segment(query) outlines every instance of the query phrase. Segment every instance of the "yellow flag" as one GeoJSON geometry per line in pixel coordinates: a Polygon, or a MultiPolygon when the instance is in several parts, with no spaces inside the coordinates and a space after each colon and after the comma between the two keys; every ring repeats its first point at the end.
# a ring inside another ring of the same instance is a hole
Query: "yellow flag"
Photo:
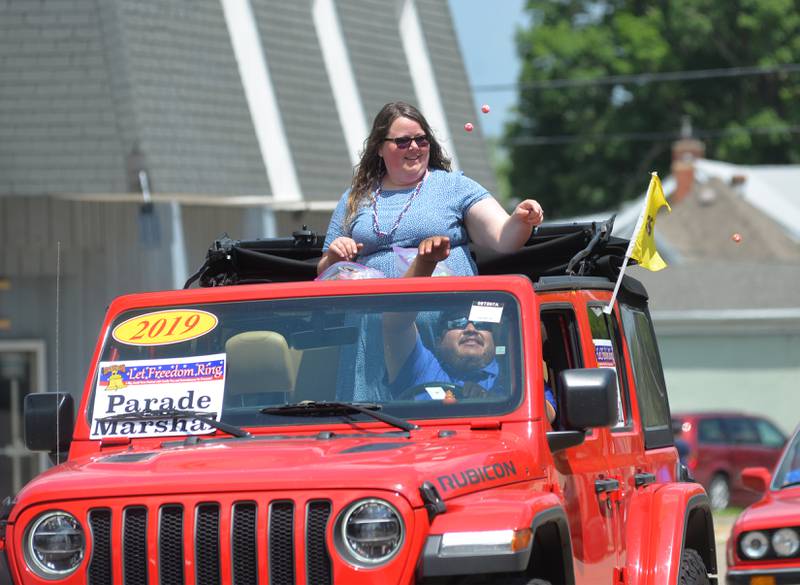
{"type": "Polygon", "coordinates": [[[666,200],[657,174],[653,171],[648,189],[644,213],[637,234],[634,234],[635,240],[630,257],[636,260],[641,267],[653,271],[657,271],[666,267],[667,265],[656,250],[655,239],[655,223],[659,209],[665,205],[671,213],[671,209],[666,200]]]}

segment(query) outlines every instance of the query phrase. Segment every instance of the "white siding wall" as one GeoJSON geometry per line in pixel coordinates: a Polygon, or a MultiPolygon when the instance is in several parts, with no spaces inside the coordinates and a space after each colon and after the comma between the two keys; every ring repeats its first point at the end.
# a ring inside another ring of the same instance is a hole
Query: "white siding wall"
{"type": "Polygon", "coordinates": [[[660,334],[656,326],[672,411],[737,410],[762,414],[770,418],[789,434],[800,422],[800,332],[767,332],[706,335],[660,334]]]}

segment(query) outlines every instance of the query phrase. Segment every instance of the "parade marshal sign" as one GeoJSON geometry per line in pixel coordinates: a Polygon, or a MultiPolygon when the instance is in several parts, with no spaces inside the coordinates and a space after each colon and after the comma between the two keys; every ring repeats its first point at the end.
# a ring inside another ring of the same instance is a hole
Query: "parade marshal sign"
{"type": "Polygon", "coordinates": [[[226,366],[225,353],[185,358],[100,362],[92,414],[90,439],[122,436],[131,438],[172,436],[191,434],[207,434],[215,431],[212,427],[196,417],[183,417],[171,415],[160,418],[152,417],[154,411],[191,411],[195,413],[208,413],[209,417],[219,420],[222,407],[226,366]],[[140,421],[135,418],[136,413],[148,413],[140,421]],[[130,415],[123,420],[119,420],[120,415],[130,415]]]}

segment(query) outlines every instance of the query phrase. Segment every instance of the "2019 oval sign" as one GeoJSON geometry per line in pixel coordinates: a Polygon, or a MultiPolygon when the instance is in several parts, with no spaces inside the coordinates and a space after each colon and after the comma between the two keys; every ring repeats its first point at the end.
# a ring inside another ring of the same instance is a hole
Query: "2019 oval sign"
{"type": "Polygon", "coordinates": [[[205,311],[188,309],[184,310],[175,309],[149,313],[129,319],[118,325],[112,331],[113,338],[119,342],[131,345],[149,346],[173,344],[197,338],[213,330],[219,324],[216,316],[205,311]]]}

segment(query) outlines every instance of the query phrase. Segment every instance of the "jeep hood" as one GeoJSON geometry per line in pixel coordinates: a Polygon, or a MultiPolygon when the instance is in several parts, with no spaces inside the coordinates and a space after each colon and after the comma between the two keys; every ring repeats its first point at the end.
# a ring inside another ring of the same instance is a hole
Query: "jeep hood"
{"type": "Polygon", "coordinates": [[[492,431],[459,430],[448,437],[427,431],[415,432],[409,437],[380,435],[337,438],[298,437],[294,438],[261,436],[253,438],[203,442],[190,446],[178,446],[153,450],[132,450],[95,455],[65,463],[38,476],[19,493],[18,502],[27,504],[90,497],[136,496],[220,492],[292,490],[372,489],[401,492],[414,505],[421,504],[418,490],[424,481],[432,482],[444,499],[543,475],[542,467],[515,434],[492,431]]]}

